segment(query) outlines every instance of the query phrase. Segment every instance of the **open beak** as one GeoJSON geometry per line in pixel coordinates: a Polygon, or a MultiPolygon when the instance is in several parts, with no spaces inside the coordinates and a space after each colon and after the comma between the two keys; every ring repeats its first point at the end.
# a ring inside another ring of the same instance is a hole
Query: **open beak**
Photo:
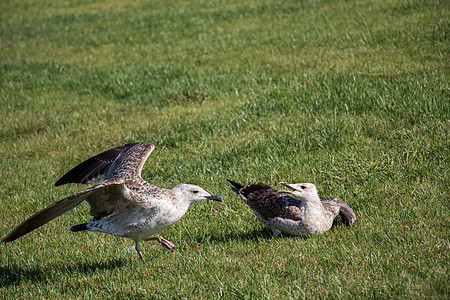
{"type": "Polygon", "coordinates": [[[205,195],[205,199],[214,200],[214,201],[223,202],[223,200],[220,196],[211,194],[212,195],[206,196],[205,195]]]}
{"type": "Polygon", "coordinates": [[[294,191],[298,190],[297,189],[293,187],[289,184],[283,181],[282,181],[277,184],[279,184],[283,185],[290,189],[294,191]]]}

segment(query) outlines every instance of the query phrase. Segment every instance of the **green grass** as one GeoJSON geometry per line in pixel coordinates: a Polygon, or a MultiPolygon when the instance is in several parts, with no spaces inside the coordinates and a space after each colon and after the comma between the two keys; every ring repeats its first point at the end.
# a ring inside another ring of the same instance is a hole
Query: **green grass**
{"type": "Polygon", "coordinates": [[[320,1],[38,1],[0,1],[0,233],[2,237],[32,213],[84,187],[72,185],[56,188],[52,185],[60,176],[84,159],[126,142],[151,142],[157,146],[143,170],[143,177],[158,186],[170,188],[181,182],[196,184],[225,198],[223,204],[204,201],[194,205],[179,222],[162,233],[178,247],[170,252],[151,242],[141,245],[147,261],[143,265],[132,248],[132,241],[94,233],[69,233],[68,227],[88,220],[87,203],[15,242],[0,246],[0,297],[9,298],[270,298],[414,298],[449,298],[449,133],[450,129],[449,44],[449,2],[424,0],[320,1]],[[275,186],[278,181],[316,183],[321,196],[336,196],[347,202],[359,216],[357,224],[347,229],[340,220],[330,232],[309,238],[274,238],[230,190],[225,177],[244,183],[261,181],[275,186]]]}

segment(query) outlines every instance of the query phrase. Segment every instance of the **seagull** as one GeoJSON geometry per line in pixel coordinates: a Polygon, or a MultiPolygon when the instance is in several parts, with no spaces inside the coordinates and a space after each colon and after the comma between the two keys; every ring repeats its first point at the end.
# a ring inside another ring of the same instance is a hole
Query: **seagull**
{"type": "Polygon", "coordinates": [[[248,205],[259,220],[265,225],[272,230],[275,237],[281,234],[296,236],[306,236],[327,231],[332,227],[333,221],[337,215],[341,215],[347,225],[353,224],[357,220],[357,216],[349,206],[341,200],[336,198],[319,198],[317,190],[314,184],[310,183],[305,183],[289,184],[285,182],[278,183],[289,188],[292,191],[280,191],[270,186],[263,183],[252,184],[245,186],[228,179],[227,180],[231,183],[233,191],[248,205]]]}
{"type": "Polygon", "coordinates": [[[141,173],[144,163],[156,146],[148,143],[131,143],[122,145],[99,154],[81,163],[62,176],[54,185],[58,186],[69,183],[76,183],[87,184],[103,177],[102,181],[84,190],[71,195],[34,214],[11,231],[1,242],[6,243],[11,242],[45,224],[51,220],[71,210],[86,200],[90,206],[89,214],[93,217],[92,221],[71,227],[69,231],[97,231],[120,237],[129,238],[135,242],[135,249],[142,261],[145,261],[139,246],[140,241],[158,240],[166,249],[173,249],[175,245],[161,236],[149,237],[167,228],[179,220],[186,212],[191,204],[204,199],[208,199],[223,202],[222,198],[207,192],[199,186],[188,184],[180,184],[171,189],[163,189],[149,183],[141,178],[141,173]]]}

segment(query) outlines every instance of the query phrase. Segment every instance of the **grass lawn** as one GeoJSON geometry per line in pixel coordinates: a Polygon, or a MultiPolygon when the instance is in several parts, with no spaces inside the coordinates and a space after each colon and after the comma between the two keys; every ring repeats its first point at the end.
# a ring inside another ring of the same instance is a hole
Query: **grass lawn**
{"type": "Polygon", "coordinates": [[[71,233],[69,227],[89,220],[87,203],[14,242],[0,245],[0,298],[20,299],[57,298],[110,299],[225,298],[229,299],[344,298],[394,298],[398,299],[449,298],[449,219],[449,149],[450,115],[449,58],[450,2],[429,0],[260,1],[139,1],[50,1],[0,1],[0,237],[33,213],[85,187],[76,185],[54,188],[56,180],[79,162],[112,147],[129,142],[150,142],[157,146],[143,169],[142,178],[167,189],[183,182],[198,185],[224,198],[224,203],[197,202],[180,221],[162,233],[178,247],[172,252],[153,242],[140,244],[147,263],[142,264],[132,247],[133,241],[97,233],[71,233]],[[360,217],[355,226],[347,227],[339,219],[331,231],[309,238],[274,238],[230,189],[226,177],[245,184],[259,181],[275,186],[278,181],[315,183],[322,197],[339,197],[348,203],[360,217]]]}

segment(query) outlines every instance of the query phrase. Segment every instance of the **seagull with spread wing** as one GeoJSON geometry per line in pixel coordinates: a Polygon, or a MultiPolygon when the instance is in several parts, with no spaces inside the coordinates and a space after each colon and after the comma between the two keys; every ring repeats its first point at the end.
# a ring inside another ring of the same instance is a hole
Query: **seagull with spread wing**
{"type": "Polygon", "coordinates": [[[204,199],[208,199],[223,202],[222,198],[207,192],[199,186],[187,184],[181,184],[171,189],[163,189],[149,183],[141,178],[141,172],[144,164],[150,154],[154,150],[154,145],[147,143],[129,143],[109,150],[95,156],[81,163],[72,169],[56,182],[56,186],[68,183],[79,183],[86,184],[103,177],[103,181],[91,187],[67,197],[38,212],[13,229],[1,242],[6,243],[11,242],[45,224],[55,218],[71,210],[84,201],[87,201],[90,206],[90,214],[93,218],[91,222],[77,225],[70,228],[71,231],[97,231],[131,239],[135,242],[135,248],[140,258],[144,260],[139,245],[140,241],[157,240],[166,248],[170,249],[176,246],[161,236],[151,237],[178,221],[186,212],[191,204],[204,199]]]}

